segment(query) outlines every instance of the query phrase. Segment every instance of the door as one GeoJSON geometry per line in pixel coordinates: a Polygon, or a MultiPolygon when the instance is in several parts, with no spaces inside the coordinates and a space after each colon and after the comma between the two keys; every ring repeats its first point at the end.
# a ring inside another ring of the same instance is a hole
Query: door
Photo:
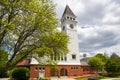
{"type": "Polygon", "coordinates": [[[40,71],[39,74],[39,78],[44,78],[45,72],[46,71],[40,71]]]}
{"type": "Polygon", "coordinates": [[[62,68],[60,72],[60,76],[67,76],[67,70],[68,69],[62,68]]]}

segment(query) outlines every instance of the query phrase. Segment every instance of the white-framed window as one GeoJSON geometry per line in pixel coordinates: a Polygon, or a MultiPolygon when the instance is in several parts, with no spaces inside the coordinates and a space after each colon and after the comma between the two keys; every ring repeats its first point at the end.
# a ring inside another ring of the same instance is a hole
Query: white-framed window
{"type": "Polygon", "coordinates": [[[76,55],[74,54],[72,54],[72,59],[76,59],[76,55]]]}
{"type": "Polygon", "coordinates": [[[43,67],[35,67],[35,71],[42,71],[46,69],[43,67]]]}
{"type": "Polygon", "coordinates": [[[78,66],[74,66],[70,68],[73,70],[77,70],[78,68],[78,66]]]}

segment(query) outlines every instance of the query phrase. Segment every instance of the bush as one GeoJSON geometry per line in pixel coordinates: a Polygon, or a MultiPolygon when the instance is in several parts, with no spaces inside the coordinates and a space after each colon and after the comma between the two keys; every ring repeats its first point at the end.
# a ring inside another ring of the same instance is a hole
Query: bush
{"type": "Polygon", "coordinates": [[[22,67],[18,68],[14,68],[10,73],[11,77],[15,80],[29,80],[29,69],[25,67],[22,67]]]}
{"type": "Polygon", "coordinates": [[[100,79],[104,79],[104,76],[97,76],[94,78],[100,79]]]}

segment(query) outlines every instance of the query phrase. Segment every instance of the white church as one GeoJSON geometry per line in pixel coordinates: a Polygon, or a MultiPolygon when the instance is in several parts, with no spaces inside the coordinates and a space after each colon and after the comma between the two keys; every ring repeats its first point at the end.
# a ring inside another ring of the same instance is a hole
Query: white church
{"type": "MultiPolygon", "coordinates": [[[[60,57],[60,58],[56,66],[56,68],[55,68],[49,64],[44,64],[38,63],[40,62],[36,60],[38,59],[33,58],[27,61],[26,61],[20,62],[25,64],[27,62],[28,66],[30,70],[30,78],[33,79],[31,78],[44,77],[51,77],[55,76],[62,77],[60,76],[74,77],[81,76],[89,74],[93,74],[94,71],[91,68],[87,63],[87,59],[81,59],[80,61],[79,48],[78,40],[77,27],[77,23],[75,14],[74,14],[68,5],[66,5],[66,7],[63,13],[61,20],[61,25],[62,31],[66,33],[70,38],[70,43],[68,45],[69,53],[67,54],[63,54],[63,57],[60,57]]],[[[54,56],[50,59],[55,60],[54,57],[54,56]]]]}

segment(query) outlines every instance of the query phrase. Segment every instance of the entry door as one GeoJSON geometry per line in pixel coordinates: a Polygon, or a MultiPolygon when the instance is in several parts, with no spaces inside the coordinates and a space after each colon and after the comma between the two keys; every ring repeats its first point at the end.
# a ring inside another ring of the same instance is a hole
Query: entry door
{"type": "Polygon", "coordinates": [[[67,69],[63,68],[64,69],[61,69],[60,75],[63,76],[67,76],[67,69]]]}
{"type": "Polygon", "coordinates": [[[44,78],[45,72],[46,71],[40,71],[39,74],[39,78],[44,78]]]}

